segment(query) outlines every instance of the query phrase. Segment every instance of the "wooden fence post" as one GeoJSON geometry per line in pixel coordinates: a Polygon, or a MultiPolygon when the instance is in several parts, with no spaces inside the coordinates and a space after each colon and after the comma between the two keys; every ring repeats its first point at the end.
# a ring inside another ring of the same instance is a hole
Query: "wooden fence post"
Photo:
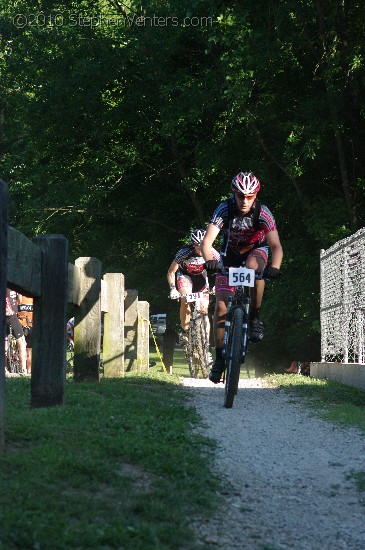
{"type": "Polygon", "coordinates": [[[103,352],[104,377],[122,377],[124,374],[124,275],[120,273],[106,273],[103,278],[107,285],[107,300],[106,311],[104,315],[103,352]]]}
{"type": "Polygon", "coordinates": [[[102,265],[100,261],[96,258],[90,257],[81,257],[76,260],[75,265],[80,268],[80,305],[75,312],[74,349],[74,377],[75,381],[82,381],[99,382],[100,351],[101,339],[101,305],[100,301],[101,287],[102,265]]]}
{"type": "Polygon", "coordinates": [[[40,249],[42,253],[41,278],[41,297],[34,297],[34,320],[32,370],[31,383],[31,407],[47,407],[62,404],[64,400],[66,357],[66,339],[65,334],[67,305],[68,243],[65,237],[61,235],[39,235],[33,241],[40,249]]]}
{"type": "Polygon", "coordinates": [[[5,399],[5,301],[7,278],[7,244],[8,204],[8,191],[6,183],[0,179],[0,341],[0,425],[0,451],[3,452],[5,443],[4,438],[4,421],[5,399]]]}
{"type": "Polygon", "coordinates": [[[138,291],[134,289],[127,289],[125,292],[125,326],[124,324],[125,345],[124,356],[125,372],[136,371],[138,370],[137,359],[137,334],[138,312],[138,291]]]}
{"type": "Polygon", "coordinates": [[[41,295],[41,276],[42,254],[40,247],[30,240],[23,234],[9,225],[8,230],[8,261],[7,278],[8,286],[15,289],[34,297],[41,295]]]}
{"type": "Polygon", "coordinates": [[[149,303],[146,301],[138,301],[138,319],[137,342],[137,354],[138,372],[144,372],[148,371],[149,367],[149,303]]]}

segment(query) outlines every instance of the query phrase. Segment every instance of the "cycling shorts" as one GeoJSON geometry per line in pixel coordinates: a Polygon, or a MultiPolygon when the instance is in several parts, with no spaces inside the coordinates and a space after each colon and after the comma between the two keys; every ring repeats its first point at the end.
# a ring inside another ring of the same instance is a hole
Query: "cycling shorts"
{"type": "MultiPolygon", "coordinates": [[[[241,263],[237,262],[229,262],[229,265],[225,264],[225,268],[232,267],[238,267],[247,260],[247,258],[255,256],[259,258],[263,261],[263,270],[266,266],[268,261],[268,246],[256,248],[246,256],[241,259],[241,263]]],[[[234,294],[236,287],[228,285],[229,279],[228,275],[224,275],[218,272],[216,276],[215,283],[215,292],[228,292],[234,294]]]]}
{"type": "MultiPolygon", "coordinates": [[[[186,275],[178,272],[177,275],[177,288],[181,294],[187,294],[201,292],[207,290],[209,290],[209,286],[206,277],[202,274],[195,276],[186,275]]],[[[209,303],[209,295],[207,294],[202,300],[203,303],[209,303]]]]}
{"type": "Polygon", "coordinates": [[[6,317],[7,330],[7,334],[11,333],[10,332],[10,326],[12,330],[12,333],[17,340],[23,336],[24,335],[23,330],[23,328],[18,319],[16,314],[11,315],[6,317]]]}

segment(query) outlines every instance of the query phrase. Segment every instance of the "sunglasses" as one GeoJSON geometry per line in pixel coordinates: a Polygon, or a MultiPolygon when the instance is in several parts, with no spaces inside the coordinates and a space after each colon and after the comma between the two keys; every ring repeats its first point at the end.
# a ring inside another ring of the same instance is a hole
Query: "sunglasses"
{"type": "Polygon", "coordinates": [[[256,193],[252,194],[244,194],[239,192],[235,192],[236,197],[241,200],[244,200],[246,198],[249,200],[254,199],[252,198],[256,197],[256,193]]]}

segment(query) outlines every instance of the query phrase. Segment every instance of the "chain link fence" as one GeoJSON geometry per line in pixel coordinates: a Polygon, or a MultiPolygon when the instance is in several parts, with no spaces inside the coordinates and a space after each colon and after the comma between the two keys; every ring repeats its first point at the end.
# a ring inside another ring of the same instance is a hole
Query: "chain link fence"
{"type": "Polygon", "coordinates": [[[320,259],[321,273],[321,360],[328,362],[353,363],[365,363],[365,343],[364,339],[365,325],[365,226],[353,235],[338,242],[329,249],[321,251],[320,259]]]}

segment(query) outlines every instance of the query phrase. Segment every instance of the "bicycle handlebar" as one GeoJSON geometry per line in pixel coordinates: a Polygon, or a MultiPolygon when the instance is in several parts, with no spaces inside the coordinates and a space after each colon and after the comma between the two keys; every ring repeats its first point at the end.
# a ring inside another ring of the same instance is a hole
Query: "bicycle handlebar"
{"type": "MultiPolygon", "coordinates": [[[[214,269],[210,269],[205,265],[206,269],[215,275],[219,272],[221,274],[229,276],[229,267],[225,267],[221,262],[217,262],[218,265],[213,267],[216,267],[217,267],[217,271],[215,268],[214,269]]],[[[278,269],[278,275],[277,277],[273,277],[266,274],[265,276],[265,273],[266,267],[263,272],[255,272],[255,279],[269,281],[277,279],[281,276],[281,273],[278,269]]],[[[239,267],[245,267],[245,266],[244,262],[241,266],[236,266],[239,267]]]]}
{"type": "MultiPolygon", "coordinates": [[[[194,294],[201,294],[214,295],[215,293],[216,292],[212,289],[208,289],[210,290],[206,290],[193,293],[195,292],[193,292],[185,294],[180,294],[180,296],[176,296],[175,298],[171,298],[171,296],[167,296],[171,299],[174,300],[186,299],[189,295],[194,294]]],[[[200,297],[199,299],[201,299],[200,297]]]]}

